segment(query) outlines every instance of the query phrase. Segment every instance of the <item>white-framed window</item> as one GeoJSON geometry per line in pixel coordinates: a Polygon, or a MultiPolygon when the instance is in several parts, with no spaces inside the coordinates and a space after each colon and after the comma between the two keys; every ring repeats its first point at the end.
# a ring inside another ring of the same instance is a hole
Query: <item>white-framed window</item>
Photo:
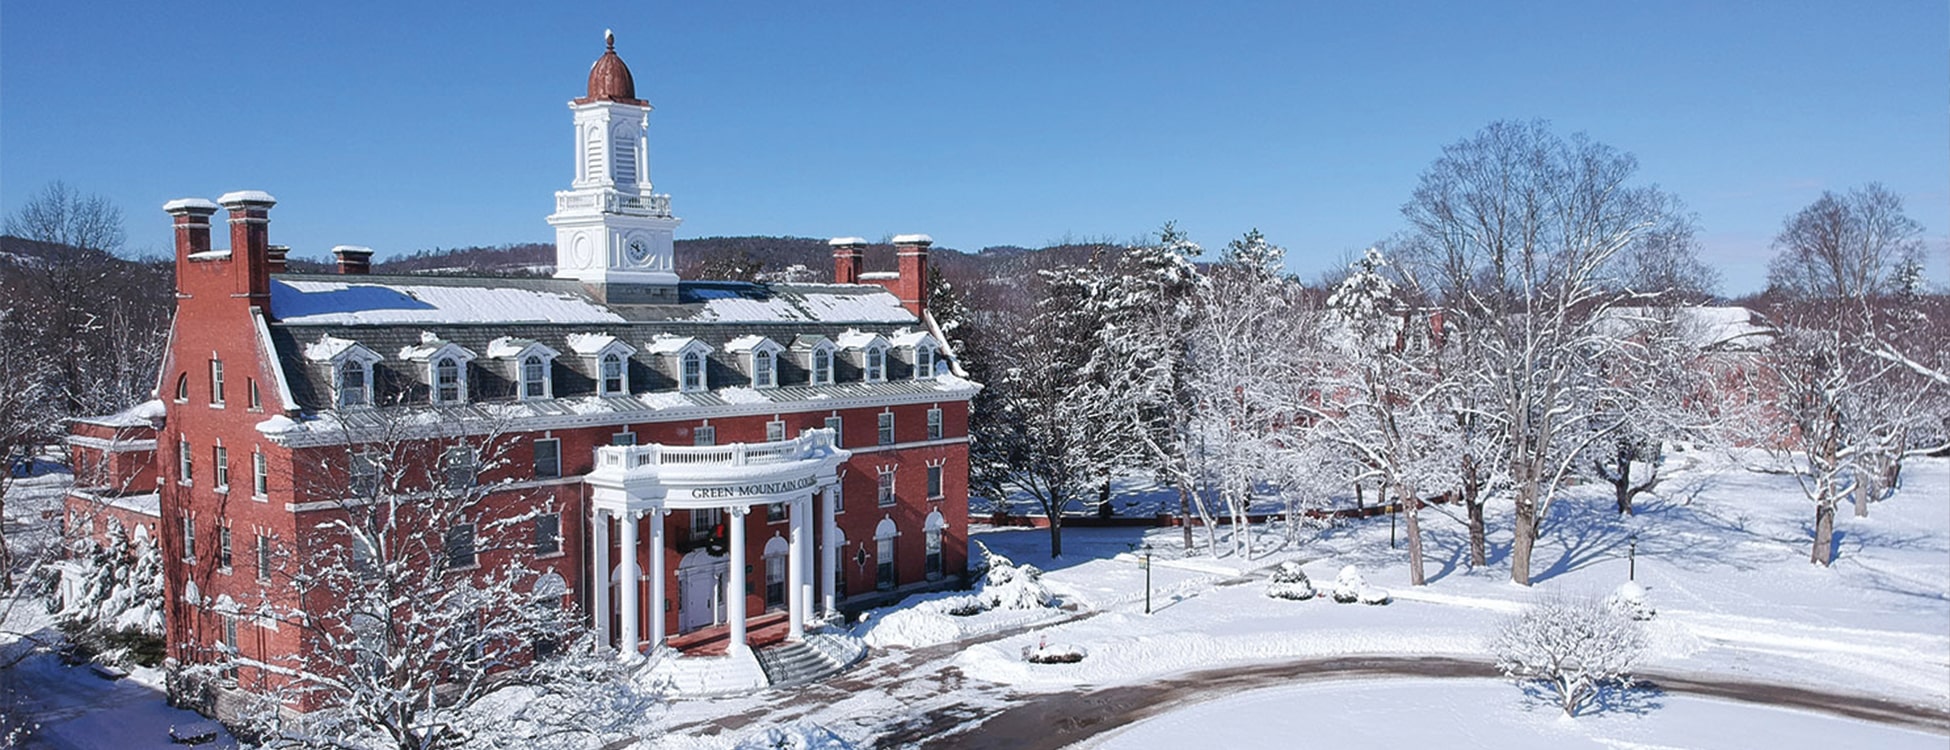
{"type": "Polygon", "coordinates": [[[227,492],[229,487],[228,476],[228,455],[226,446],[219,444],[213,448],[213,471],[214,489],[219,492],[227,492]]]}
{"type": "Polygon", "coordinates": [[[698,542],[708,540],[714,533],[723,520],[723,509],[706,509],[692,510],[690,514],[691,522],[691,541],[698,542]]]}
{"type": "Polygon", "coordinates": [[[254,496],[261,498],[268,496],[268,462],[261,449],[254,449],[252,456],[253,476],[252,491],[254,496]]]}
{"type": "Polygon", "coordinates": [[[178,403],[186,403],[189,399],[190,385],[189,387],[187,372],[179,375],[175,391],[175,401],[178,403]]]}
{"type": "Polygon", "coordinates": [[[694,392],[704,390],[706,381],[705,370],[705,356],[700,352],[692,351],[684,353],[681,357],[681,371],[680,390],[684,392],[694,392]]]}
{"type": "Polygon", "coordinates": [[[944,468],[938,465],[927,467],[927,495],[929,499],[934,500],[942,499],[944,490],[943,484],[944,468]]]}
{"type": "Polygon", "coordinates": [[[436,404],[452,404],[465,402],[467,393],[466,374],[465,364],[460,358],[453,356],[443,356],[434,358],[431,363],[432,402],[436,404]]]}
{"type": "Polygon", "coordinates": [[[209,360],[211,389],[210,402],[211,406],[221,406],[225,404],[224,370],[223,360],[214,357],[209,360]]]}
{"type": "Polygon", "coordinates": [[[549,364],[546,358],[539,354],[531,354],[522,358],[520,365],[520,398],[524,400],[540,399],[549,397],[551,393],[549,374],[549,364]]]}
{"type": "Polygon", "coordinates": [[[845,512],[845,503],[844,494],[841,483],[836,483],[830,489],[830,498],[835,514],[840,514],[845,512]]]}
{"type": "Polygon", "coordinates": [[[355,453],[349,455],[349,489],[353,492],[355,497],[372,497],[377,494],[381,486],[380,462],[372,455],[367,453],[355,453]]]}
{"type": "Polygon", "coordinates": [[[775,386],[777,381],[776,358],[770,350],[760,349],[752,352],[752,379],[754,388],[770,388],[775,386]]]}
{"type": "Polygon", "coordinates": [[[259,533],[255,538],[255,570],[257,581],[269,581],[271,577],[272,558],[271,553],[271,537],[259,533]]]}
{"type": "Polygon", "coordinates": [[[895,441],[894,414],[890,411],[877,414],[878,428],[878,445],[892,445],[895,441]]]}
{"type": "Polygon", "coordinates": [[[196,553],[196,533],[194,516],[183,516],[180,521],[181,537],[184,559],[193,564],[196,553]]]}
{"type": "Polygon", "coordinates": [[[824,424],[825,429],[831,430],[833,434],[833,441],[835,446],[841,446],[843,420],[841,416],[836,415],[825,417],[824,424]]]}
{"type": "Polygon", "coordinates": [[[926,413],[927,435],[928,440],[938,440],[943,438],[943,410],[937,407],[929,409],[926,413]]]}
{"type": "Polygon", "coordinates": [[[627,364],[624,356],[616,351],[603,354],[599,361],[600,374],[598,388],[600,396],[624,395],[628,393],[627,364]]]}
{"type": "Polygon", "coordinates": [[[533,459],[534,477],[539,478],[556,478],[561,476],[561,463],[560,438],[538,438],[533,441],[533,459]]]}
{"type": "Polygon", "coordinates": [[[767,523],[775,523],[787,520],[787,511],[785,503],[769,503],[766,508],[767,523]]]}
{"type": "Polygon", "coordinates": [[[186,485],[191,483],[193,479],[193,456],[191,444],[186,436],[180,436],[179,440],[178,459],[178,476],[179,482],[186,485]]]}
{"type": "Polygon", "coordinates": [[[876,588],[883,590],[895,588],[896,580],[895,539],[891,537],[877,539],[876,572],[876,588]]]}
{"type": "Polygon", "coordinates": [[[878,475],[877,482],[877,503],[879,507],[887,507],[895,505],[897,500],[895,489],[895,471],[890,467],[881,470],[878,475]]]}
{"type": "Polygon", "coordinates": [[[784,421],[780,420],[774,420],[766,422],[766,438],[768,442],[779,442],[786,439],[786,426],[784,421]]]}
{"type": "Polygon", "coordinates": [[[254,378],[247,378],[247,386],[248,408],[252,410],[261,410],[262,406],[262,402],[261,395],[258,384],[254,378]]]}
{"type": "Polygon", "coordinates": [[[830,348],[822,347],[813,350],[811,358],[811,385],[831,385],[834,381],[833,352],[830,348]]]}
{"type": "Polygon", "coordinates": [[[612,434],[611,443],[612,446],[633,446],[637,444],[637,436],[634,432],[627,430],[612,434]]]}
{"type": "Polygon", "coordinates": [[[944,575],[942,530],[938,528],[930,528],[925,533],[925,573],[929,580],[937,580],[944,575]]]}
{"type": "Polygon", "coordinates": [[[473,524],[464,523],[450,527],[445,533],[444,548],[447,555],[449,568],[472,568],[478,563],[475,539],[475,528],[473,524]]]}
{"type": "Polygon", "coordinates": [[[614,179],[617,184],[623,186],[634,185],[637,181],[636,138],[629,127],[620,127],[615,132],[613,137],[612,164],[614,179]]]}
{"type": "Polygon", "coordinates": [[[561,552],[561,536],[560,523],[561,517],[559,513],[544,513],[536,516],[534,520],[533,549],[537,556],[555,555],[561,552]]]}
{"type": "Polygon", "coordinates": [[[864,378],[866,382],[885,382],[887,346],[870,346],[865,351],[864,355],[865,369],[864,378]]]}
{"type": "Polygon", "coordinates": [[[694,446],[712,446],[717,444],[715,433],[715,426],[709,425],[702,425],[693,429],[694,446]]]}
{"type": "Polygon", "coordinates": [[[476,455],[472,448],[464,446],[455,446],[447,449],[442,457],[443,481],[447,489],[458,490],[470,487],[476,482],[478,469],[476,455]]]}
{"type": "Polygon", "coordinates": [[[915,360],[914,378],[920,380],[933,379],[935,371],[936,352],[933,346],[922,345],[916,347],[914,356],[915,360]]]}
{"type": "Polygon", "coordinates": [[[770,610],[786,605],[786,565],[787,559],[785,555],[774,554],[765,556],[765,607],[770,610]]]}
{"type": "Polygon", "coordinates": [[[338,409],[371,406],[371,365],[366,362],[354,360],[345,360],[335,364],[335,402],[338,409]]]}
{"type": "Polygon", "coordinates": [[[234,657],[239,656],[237,632],[237,615],[233,613],[223,613],[222,643],[226,657],[226,664],[221,671],[223,679],[234,683],[238,677],[238,669],[235,665],[234,657]]]}
{"type": "Polygon", "coordinates": [[[232,567],[232,538],[230,526],[219,524],[218,528],[216,562],[217,567],[227,571],[232,567]]]}

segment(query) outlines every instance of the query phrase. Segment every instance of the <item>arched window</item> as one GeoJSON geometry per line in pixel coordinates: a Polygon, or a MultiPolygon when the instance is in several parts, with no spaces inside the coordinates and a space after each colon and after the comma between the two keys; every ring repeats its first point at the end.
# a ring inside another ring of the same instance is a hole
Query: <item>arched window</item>
{"type": "Polygon", "coordinates": [[[335,383],[336,389],[336,399],[338,408],[347,408],[370,405],[369,373],[367,365],[359,361],[347,360],[339,363],[336,367],[335,383]]]}
{"type": "Polygon", "coordinates": [[[622,355],[612,352],[603,356],[600,361],[601,379],[599,387],[600,395],[619,395],[627,393],[626,370],[622,355]]]}
{"type": "Polygon", "coordinates": [[[775,360],[771,352],[764,350],[756,350],[752,355],[753,370],[752,379],[754,388],[770,388],[776,384],[776,377],[775,360]]]}
{"type": "Polygon", "coordinates": [[[935,349],[930,346],[920,346],[915,349],[915,362],[914,379],[930,379],[934,376],[935,368],[935,349]]]}
{"type": "Polygon", "coordinates": [[[683,354],[681,362],[681,390],[687,392],[703,390],[705,386],[704,365],[704,358],[701,353],[693,351],[683,354]]]}
{"type": "Polygon", "coordinates": [[[462,375],[461,364],[455,357],[441,357],[433,362],[433,403],[458,403],[464,400],[465,392],[465,385],[462,375]]]}
{"type": "Polygon", "coordinates": [[[881,382],[885,380],[886,349],[882,347],[870,347],[865,352],[865,381],[870,382],[881,382]]]}
{"type": "Polygon", "coordinates": [[[175,400],[179,402],[186,402],[189,398],[189,385],[186,372],[179,376],[176,387],[175,400]]]}
{"type": "Polygon", "coordinates": [[[787,565],[789,550],[788,541],[776,535],[765,545],[763,558],[765,566],[765,608],[769,610],[784,607],[787,603],[787,565]]]}
{"type": "Polygon", "coordinates": [[[521,398],[526,399],[546,398],[549,394],[549,387],[547,375],[547,364],[541,355],[530,355],[522,360],[521,369],[521,398]]]}
{"type": "Polygon", "coordinates": [[[833,381],[833,356],[831,350],[822,348],[814,351],[812,357],[812,372],[811,379],[813,385],[830,385],[833,381]]]}

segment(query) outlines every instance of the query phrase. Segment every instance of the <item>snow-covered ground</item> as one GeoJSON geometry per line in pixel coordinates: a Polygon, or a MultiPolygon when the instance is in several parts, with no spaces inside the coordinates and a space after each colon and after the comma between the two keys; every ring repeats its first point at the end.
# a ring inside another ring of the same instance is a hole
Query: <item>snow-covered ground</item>
{"type": "Polygon", "coordinates": [[[1942,749],[1944,737],[1911,730],[1797,711],[1678,695],[1649,696],[1630,707],[1573,720],[1564,719],[1552,704],[1513,702],[1509,685],[1489,680],[1390,680],[1326,683],[1263,690],[1219,699],[1132,724],[1085,745],[1103,750],[1173,747],[1267,747],[1272,738],[1287,738],[1286,746],[1492,748],[1496,750],[1603,750],[1677,748],[1708,750],[1766,747],[1778,750],[1871,747],[1886,750],[1942,749]]]}

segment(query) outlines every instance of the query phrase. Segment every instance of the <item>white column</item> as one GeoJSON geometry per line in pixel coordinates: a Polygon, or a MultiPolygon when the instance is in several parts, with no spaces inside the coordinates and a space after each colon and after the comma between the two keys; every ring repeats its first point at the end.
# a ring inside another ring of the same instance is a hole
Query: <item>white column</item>
{"type": "Polygon", "coordinates": [[[801,641],[806,620],[805,609],[808,598],[803,590],[806,581],[804,568],[805,552],[804,536],[807,532],[806,517],[809,509],[805,505],[810,496],[793,499],[788,505],[789,525],[788,548],[788,628],[787,641],[801,641]]]}
{"type": "Polygon", "coordinates": [[[834,503],[835,486],[822,491],[819,503],[819,514],[821,527],[820,556],[815,575],[819,581],[819,589],[821,593],[822,613],[829,618],[837,614],[835,578],[839,573],[839,564],[836,546],[837,530],[834,503]]]}
{"type": "Polygon", "coordinates": [[[658,508],[649,512],[651,527],[649,551],[650,559],[650,595],[651,600],[650,641],[652,649],[662,646],[666,635],[665,628],[666,616],[665,525],[667,510],[658,508]]]}
{"type": "Polygon", "coordinates": [[[735,505],[727,510],[729,573],[726,586],[727,618],[729,626],[729,642],[731,651],[748,650],[746,612],[746,563],[745,517],[748,509],[742,505],[735,505]]]}
{"type": "Polygon", "coordinates": [[[592,515],[591,524],[591,543],[593,547],[593,574],[591,578],[591,608],[599,643],[606,648],[610,645],[612,637],[609,614],[610,578],[608,512],[603,509],[595,509],[592,515]]]}
{"type": "Polygon", "coordinates": [[[640,654],[639,623],[640,609],[638,601],[639,577],[637,562],[637,512],[625,510],[621,518],[619,554],[622,558],[619,582],[620,591],[618,608],[621,615],[621,638],[620,647],[626,659],[640,654]]]}

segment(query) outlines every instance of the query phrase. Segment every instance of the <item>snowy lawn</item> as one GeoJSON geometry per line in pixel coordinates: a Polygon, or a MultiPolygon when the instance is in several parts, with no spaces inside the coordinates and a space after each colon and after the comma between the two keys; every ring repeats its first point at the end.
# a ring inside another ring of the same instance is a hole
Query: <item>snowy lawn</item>
{"type": "Polygon", "coordinates": [[[1103,750],[1169,747],[1422,747],[1548,750],[1643,748],[1737,749],[1758,747],[1819,750],[1840,746],[1903,750],[1944,747],[1944,737],[1898,728],[1810,713],[1679,695],[1641,695],[1609,712],[1568,721],[1550,703],[1522,701],[1506,684],[1495,681],[1402,679],[1312,684],[1263,690],[1221,698],[1141,721],[1084,745],[1103,750]],[[1404,706],[1412,706],[1413,721],[1404,721],[1404,706]]]}

